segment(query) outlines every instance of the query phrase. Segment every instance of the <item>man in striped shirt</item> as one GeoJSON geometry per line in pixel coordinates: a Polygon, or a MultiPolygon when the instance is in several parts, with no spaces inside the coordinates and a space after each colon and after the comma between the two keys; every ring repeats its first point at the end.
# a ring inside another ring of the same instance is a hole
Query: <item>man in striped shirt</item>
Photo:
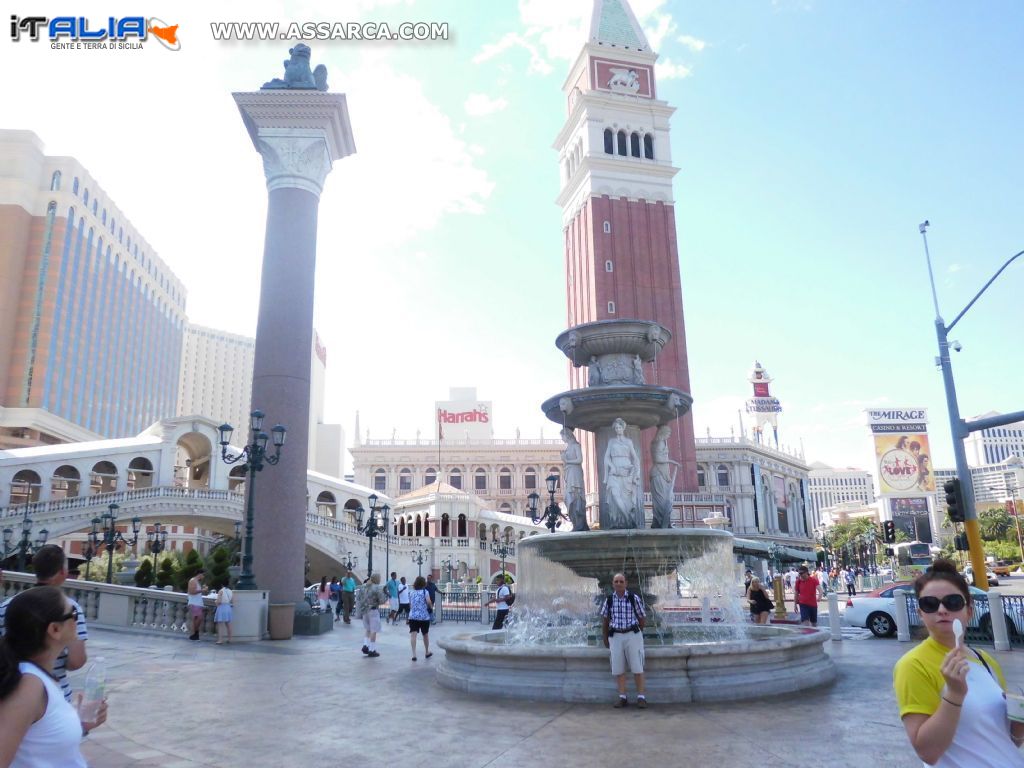
{"type": "MultiPolygon", "coordinates": [[[[69,602],[78,613],[77,620],[77,639],[62,651],[54,665],[53,673],[67,701],[71,702],[72,694],[67,675],[67,670],[77,670],[84,666],[87,660],[86,643],[88,636],[84,612],[77,602],[69,597],[69,602]]],[[[66,556],[60,546],[48,544],[40,548],[32,557],[32,562],[35,572],[37,586],[50,586],[61,587],[67,579],[68,573],[66,556]]],[[[6,611],[12,597],[0,604],[0,635],[4,635],[6,611]]]]}

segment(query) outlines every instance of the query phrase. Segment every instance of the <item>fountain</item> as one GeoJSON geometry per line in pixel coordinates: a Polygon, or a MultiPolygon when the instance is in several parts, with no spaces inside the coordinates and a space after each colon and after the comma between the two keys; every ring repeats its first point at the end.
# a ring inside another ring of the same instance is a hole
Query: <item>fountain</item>
{"type": "Polygon", "coordinates": [[[608,702],[616,691],[598,626],[598,610],[616,572],[625,573],[630,589],[642,593],[648,609],[648,627],[644,630],[647,691],[652,701],[668,703],[725,701],[792,692],[831,682],[837,672],[823,648],[827,632],[804,627],[750,625],[746,620],[732,534],[722,529],[672,529],[671,514],[677,463],[669,458],[668,442],[672,422],[688,411],[693,398],[678,389],[646,384],[643,364],[656,364],[658,354],[672,334],[659,324],[640,320],[612,320],[582,324],[560,334],[555,342],[575,367],[588,367],[588,386],[558,394],[541,405],[548,418],[561,425],[566,446],[565,497],[573,532],[529,537],[519,543],[519,581],[515,608],[505,630],[463,635],[440,643],[447,653],[436,674],[440,685],[466,692],[514,698],[576,702],[608,702]],[[587,530],[581,452],[575,429],[595,436],[599,491],[598,530],[587,530]],[[652,528],[645,527],[640,432],[657,427],[650,448],[648,483],[653,508],[652,528]]]}

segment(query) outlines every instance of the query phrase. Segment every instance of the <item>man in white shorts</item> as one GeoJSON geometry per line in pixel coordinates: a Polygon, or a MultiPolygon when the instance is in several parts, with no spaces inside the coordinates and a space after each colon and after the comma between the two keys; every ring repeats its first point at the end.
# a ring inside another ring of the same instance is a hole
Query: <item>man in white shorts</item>
{"type": "Polygon", "coordinates": [[[642,596],[626,589],[626,579],[624,573],[616,573],[612,580],[613,591],[602,604],[603,634],[604,646],[610,648],[612,674],[616,679],[619,697],[613,707],[622,708],[627,707],[626,682],[626,667],[633,674],[637,693],[637,707],[643,709],[647,707],[645,692],[643,629],[645,625],[645,611],[642,596]]]}

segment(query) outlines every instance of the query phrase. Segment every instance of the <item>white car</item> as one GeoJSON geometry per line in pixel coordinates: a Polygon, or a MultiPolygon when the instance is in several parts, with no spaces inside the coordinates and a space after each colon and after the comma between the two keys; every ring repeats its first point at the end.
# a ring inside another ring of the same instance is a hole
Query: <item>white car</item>
{"type": "MultiPolygon", "coordinates": [[[[990,586],[998,586],[999,584],[998,578],[996,574],[990,570],[986,568],[986,577],[990,586]]],[[[975,581],[972,567],[969,564],[964,570],[964,575],[969,585],[974,585],[975,581]]]]}
{"type": "MultiPolygon", "coordinates": [[[[902,582],[853,597],[840,604],[843,625],[868,628],[876,637],[889,637],[896,633],[895,610],[895,591],[907,591],[913,598],[913,585],[909,582],[902,582]]],[[[970,590],[975,602],[975,610],[967,628],[991,638],[992,630],[987,593],[971,585],[970,590]]],[[[1024,634],[1024,617],[1012,611],[1006,614],[1008,631],[1011,635],[1024,634]]],[[[915,610],[910,612],[910,622],[912,626],[920,625],[920,619],[915,610]]]]}

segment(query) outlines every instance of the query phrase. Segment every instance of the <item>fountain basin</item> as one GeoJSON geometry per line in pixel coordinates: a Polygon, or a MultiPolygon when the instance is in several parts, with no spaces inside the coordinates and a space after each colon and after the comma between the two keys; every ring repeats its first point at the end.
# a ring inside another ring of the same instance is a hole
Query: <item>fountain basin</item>
{"type": "Polygon", "coordinates": [[[541,407],[548,419],[560,425],[595,432],[602,428],[607,428],[616,417],[626,416],[629,424],[640,429],[644,429],[670,423],[690,410],[692,398],[689,394],[675,388],[644,385],[616,385],[572,390],[561,393],[545,401],[541,407]],[[566,409],[566,399],[571,403],[571,408],[566,409]]]}
{"type": "Polygon", "coordinates": [[[639,356],[642,362],[652,362],[672,336],[668,329],[652,321],[617,319],[596,321],[575,326],[561,333],[556,339],[556,345],[570,360],[574,366],[580,367],[588,364],[592,357],[623,354],[639,356]]]}
{"type": "MultiPolygon", "coordinates": [[[[831,683],[836,677],[836,667],[823,648],[830,634],[822,629],[752,625],[747,627],[748,639],[689,643],[645,648],[646,689],[650,701],[654,704],[734,701],[795,692],[831,683]]],[[[505,630],[455,636],[438,643],[447,652],[436,673],[437,682],[444,687],[469,694],[526,700],[608,704],[617,694],[607,649],[581,646],[505,645],[505,630]]]]}

